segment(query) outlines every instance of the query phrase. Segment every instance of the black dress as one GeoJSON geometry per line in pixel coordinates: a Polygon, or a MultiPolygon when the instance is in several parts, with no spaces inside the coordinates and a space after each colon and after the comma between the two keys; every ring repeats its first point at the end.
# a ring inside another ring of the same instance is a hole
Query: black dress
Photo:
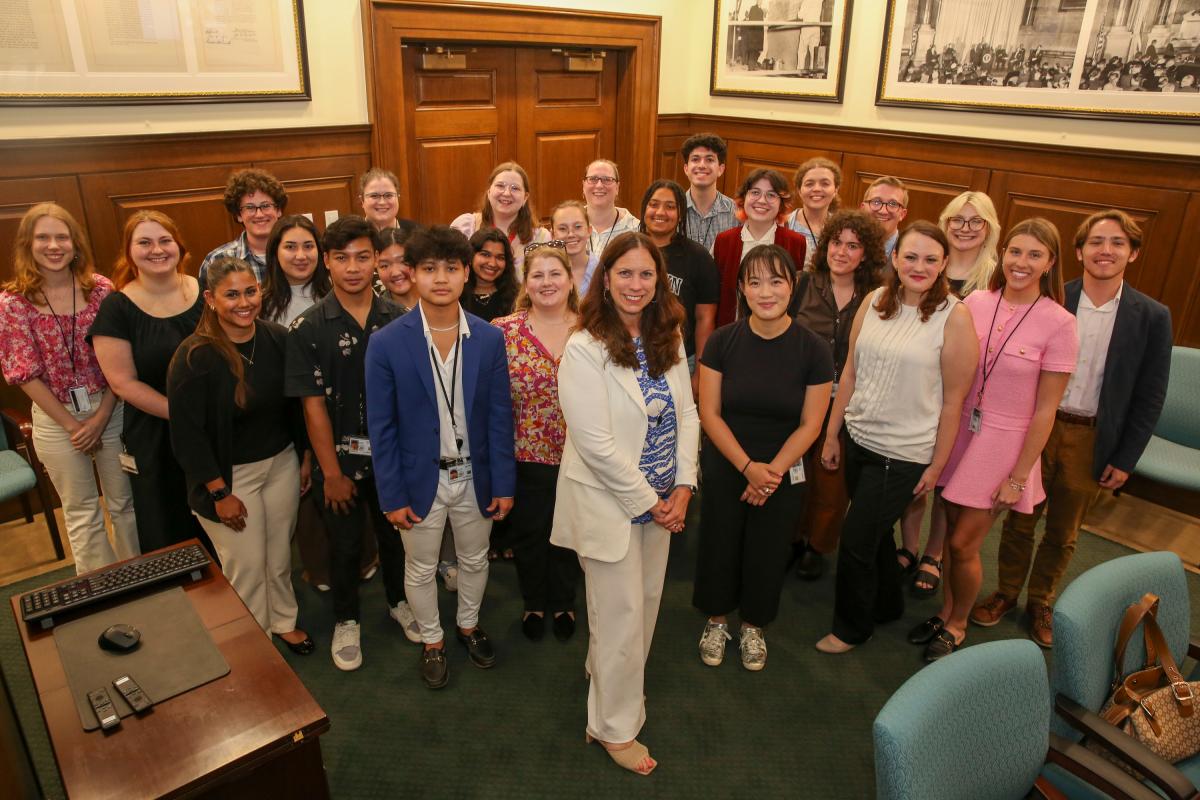
{"type": "MultiPolygon", "coordinates": [[[[134,503],[141,551],[147,552],[192,538],[208,539],[189,508],[186,482],[182,470],[172,451],[167,420],[149,414],[127,403],[124,411],[123,440],[126,451],[134,457],[139,473],[129,476],[134,503]]],[[[182,313],[166,318],[155,317],[143,311],[123,292],[114,292],[103,300],[87,337],[104,336],[129,341],[138,380],[165,395],[168,366],[179,344],[196,329],[203,306],[203,298],[198,295],[194,304],[182,313]]]]}

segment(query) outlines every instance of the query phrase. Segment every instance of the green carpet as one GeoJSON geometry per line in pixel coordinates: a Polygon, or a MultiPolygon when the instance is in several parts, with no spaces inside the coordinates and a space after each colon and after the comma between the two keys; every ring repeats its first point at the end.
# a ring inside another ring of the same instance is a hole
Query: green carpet
{"type": "MultiPolygon", "coordinates": [[[[866,798],[874,792],[871,721],[893,691],[922,666],[920,651],[903,640],[910,626],[936,612],[940,600],[912,601],[903,621],[879,629],[872,640],[851,654],[835,657],[818,654],[812,645],[830,629],[833,573],[810,585],[789,578],[778,621],[767,630],[768,666],[760,674],[743,671],[734,646],[720,668],[704,667],[696,653],[703,617],[690,606],[695,534],[686,532],[674,539],[662,607],[647,675],[647,722],[641,737],[661,764],[647,779],[616,768],[597,745],[584,745],[586,684],[583,673],[587,625],[566,645],[549,636],[538,644],[527,642],[519,631],[521,600],[512,563],[494,563],[481,621],[499,650],[498,666],[486,672],[473,667],[450,635],[450,686],[438,692],[425,689],[417,675],[418,646],[407,642],[386,613],[379,576],[362,587],[364,667],[353,673],[337,672],[328,655],[332,621],[329,599],[296,580],[302,624],[319,644],[316,654],[302,658],[280,649],[332,720],[332,729],[320,739],[332,793],[337,798],[389,798],[407,796],[521,798],[556,797],[612,797],[631,790],[657,797],[751,797],[866,798]]],[[[0,655],[41,780],[49,798],[63,795],[12,618],[0,614],[0,655]]],[[[1083,532],[1067,580],[1101,562],[1129,553],[1128,549],[1083,532]]],[[[1012,615],[993,628],[970,628],[970,644],[1024,635],[1012,615]]],[[[985,593],[994,586],[998,530],[993,530],[984,544],[985,593]]],[[[1193,639],[1200,628],[1200,578],[1189,573],[1193,639]]],[[[65,571],[5,588],[5,597],[65,576],[65,571]]],[[[442,624],[451,630],[455,596],[441,591],[442,624]]]]}

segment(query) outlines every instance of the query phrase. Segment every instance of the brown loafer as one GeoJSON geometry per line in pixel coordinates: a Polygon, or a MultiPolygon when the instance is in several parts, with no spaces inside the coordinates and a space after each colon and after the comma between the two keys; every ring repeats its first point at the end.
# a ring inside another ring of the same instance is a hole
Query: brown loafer
{"type": "Polygon", "coordinates": [[[1016,600],[1006,597],[999,592],[995,592],[982,602],[974,606],[969,616],[971,622],[984,627],[990,627],[996,625],[1002,618],[1016,607],[1016,600]]]}
{"type": "Polygon", "coordinates": [[[1053,612],[1051,607],[1045,604],[1030,603],[1027,607],[1027,613],[1029,617],[1029,636],[1035,643],[1044,648],[1049,649],[1053,647],[1053,612]]]}

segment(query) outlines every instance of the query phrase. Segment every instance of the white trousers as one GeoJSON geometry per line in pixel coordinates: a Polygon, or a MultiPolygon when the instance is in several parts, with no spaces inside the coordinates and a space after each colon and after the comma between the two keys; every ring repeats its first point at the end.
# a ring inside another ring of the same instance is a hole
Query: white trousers
{"type": "Polygon", "coordinates": [[[670,535],[662,526],[652,523],[631,525],[629,549],[622,561],[613,563],[580,557],[584,574],[590,638],[586,666],[590,677],[587,732],[603,742],[618,743],[635,740],[645,721],[644,668],[649,654],[662,594],[669,551],[670,535]]]}
{"type": "Polygon", "coordinates": [[[222,571],[260,626],[269,633],[282,634],[296,629],[298,609],[291,578],[291,538],[295,529],[299,502],[299,462],[294,449],[290,445],[271,458],[233,466],[231,490],[246,507],[245,528],[239,532],[218,521],[213,521],[197,516],[201,525],[209,536],[222,562],[222,571]]]}
{"type": "MultiPolygon", "coordinates": [[[[118,400],[102,436],[102,447],[91,455],[79,452],[71,443],[70,434],[35,403],[31,410],[34,446],[62,503],[68,538],[78,574],[138,555],[140,551],[131,490],[127,474],[120,468],[119,455],[122,451],[120,437],[123,425],[123,403],[118,400]],[[113,541],[110,545],[95,475],[98,474],[106,505],[113,524],[113,541]]],[[[92,408],[99,406],[102,396],[98,393],[91,396],[92,408]]],[[[85,420],[91,414],[77,414],[76,419],[85,420]]]]}
{"type": "Polygon", "coordinates": [[[447,470],[440,470],[437,494],[430,510],[420,523],[415,524],[411,530],[401,532],[405,550],[405,590],[408,601],[420,627],[423,644],[436,644],[444,639],[437,602],[435,577],[446,520],[450,521],[458,562],[457,627],[468,629],[477,626],[482,600],[486,589],[489,566],[487,557],[492,521],[480,513],[472,480],[450,485],[447,470]]]}

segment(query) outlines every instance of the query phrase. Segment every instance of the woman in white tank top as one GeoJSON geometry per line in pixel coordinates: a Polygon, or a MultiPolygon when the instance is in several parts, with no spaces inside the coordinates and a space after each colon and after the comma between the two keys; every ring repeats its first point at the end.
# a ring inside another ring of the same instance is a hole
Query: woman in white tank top
{"type": "Polygon", "coordinates": [[[851,500],[839,544],[833,631],[815,645],[822,653],[845,653],[871,637],[875,623],[900,619],[905,606],[892,528],[913,498],[933,490],[952,449],[961,409],[976,369],[978,347],[969,311],[950,293],[944,272],[949,246],[943,231],[921,219],[903,230],[893,254],[894,276],[860,306],[851,331],[850,349],[831,414],[820,463],[831,470],[844,458],[847,487],[851,500]],[[848,436],[839,437],[844,422],[848,436]]]}

